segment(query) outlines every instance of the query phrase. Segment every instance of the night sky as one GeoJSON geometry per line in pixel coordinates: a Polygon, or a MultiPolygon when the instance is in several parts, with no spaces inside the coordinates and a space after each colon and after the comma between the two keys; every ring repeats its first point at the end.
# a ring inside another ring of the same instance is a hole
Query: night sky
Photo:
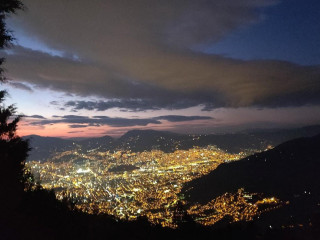
{"type": "Polygon", "coordinates": [[[39,134],[43,136],[82,137],[107,135],[118,136],[132,129],[147,129],[166,130],[183,133],[212,133],[229,132],[252,128],[296,127],[320,123],[320,2],[316,0],[180,0],[117,0],[111,1],[87,0],[25,0],[26,10],[8,19],[8,27],[14,31],[16,39],[13,47],[1,52],[6,58],[6,74],[10,81],[4,86],[11,95],[6,104],[15,103],[21,113],[26,115],[19,127],[19,135],[39,134]]]}

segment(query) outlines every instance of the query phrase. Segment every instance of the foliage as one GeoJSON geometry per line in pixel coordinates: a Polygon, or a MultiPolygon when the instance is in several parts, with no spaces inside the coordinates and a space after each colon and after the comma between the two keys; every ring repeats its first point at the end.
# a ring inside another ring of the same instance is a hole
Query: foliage
{"type": "Polygon", "coordinates": [[[9,140],[15,138],[16,133],[17,125],[20,119],[20,116],[15,117],[16,109],[14,105],[11,105],[7,107],[6,108],[3,104],[4,98],[5,100],[6,91],[0,91],[0,118],[0,139],[4,139],[9,140]],[[12,121],[9,120],[13,117],[12,121]]]}
{"type": "MultiPolygon", "coordinates": [[[[2,49],[9,46],[14,39],[10,30],[8,30],[6,24],[5,20],[8,15],[16,13],[17,10],[22,9],[23,9],[23,5],[21,1],[19,0],[1,0],[0,3],[0,49],[2,49]]],[[[0,58],[0,82],[5,80],[5,78],[3,74],[4,70],[2,67],[3,64],[5,59],[4,58],[0,58]]],[[[3,93],[4,92],[0,93],[3,94],[3,93]]]]}
{"type": "MultiPolygon", "coordinates": [[[[21,117],[16,115],[16,107],[13,105],[6,106],[4,102],[6,95],[6,91],[0,91],[0,162],[2,171],[0,175],[0,192],[6,192],[7,198],[2,198],[3,201],[8,203],[3,205],[4,207],[10,203],[13,204],[19,197],[25,188],[29,188],[34,183],[30,177],[30,173],[25,172],[25,162],[28,155],[29,147],[28,142],[22,139],[16,135],[17,125],[21,117]],[[13,201],[9,201],[12,197],[13,201]]],[[[14,13],[18,10],[23,8],[23,4],[18,0],[2,0],[0,3],[0,49],[9,46],[13,39],[11,32],[7,29],[5,20],[8,15],[14,13]]],[[[0,58],[0,82],[5,79],[2,66],[4,62],[4,58],[0,58]]]]}
{"type": "Polygon", "coordinates": [[[13,37],[10,31],[7,29],[5,21],[5,20],[9,13],[10,14],[16,13],[16,11],[23,8],[23,5],[21,1],[19,0],[2,0],[0,3],[0,48],[2,49],[10,44],[14,38],[13,37]]]}

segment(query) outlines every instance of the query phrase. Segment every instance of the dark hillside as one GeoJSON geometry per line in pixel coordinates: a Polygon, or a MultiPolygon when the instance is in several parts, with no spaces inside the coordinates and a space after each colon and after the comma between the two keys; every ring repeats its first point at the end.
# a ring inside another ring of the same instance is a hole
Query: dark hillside
{"type": "Polygon", "coordinates": [[[269,194],[275,194],[282,198],[286,198],[290,197],[294,194],[300,194],[305,191],[317,193],[320,191],[320,135],[308,138],[301,138],[284,143],[271,150],[253,155],[239,161],[234,162],[221,165],[215,170],[209,174],[199,179],[194,180],[185,186],[185,190],[190,189],[187,192],[192,201],[207,201],[226,192],[236,191],[238,188],[245,187],[246,190],[253,192],[263,192],[269,194]]]}
{"type": "Polygon", "coordinates": [[[182,191],[191,202],[200,202],[205,203],[218,196],[228,192],[234,192],[243,187],[247,192],[257,192],[266,194],[268,196],[275,196],[284,201],[290,201],[289,205],[273,213],[271,212],[269,218],[270,222],[275,222],[280,219],[289,218],[295,218],[296,222],[308,221],[313,215],[320,212],[320,173],[320,134],[313,137],[296,139],[282,144],[271,150],[253,155],[239,161],[220,165],[217,169],[205,176],[188,183],[182,191]]]}

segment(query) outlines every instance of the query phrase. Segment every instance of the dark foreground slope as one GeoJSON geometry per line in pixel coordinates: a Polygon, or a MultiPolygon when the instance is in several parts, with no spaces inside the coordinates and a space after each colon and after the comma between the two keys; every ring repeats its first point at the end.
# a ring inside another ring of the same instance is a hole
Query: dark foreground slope
{"type": "Polygon", "coordinates": [[[243,187],[247,192],[255,192],[264,193],[268,196],[275,196],[284,201],[289,201],[290,204],[265,216],[269,223],[276,223],[280,225],[294,223],[300,223],[309,224],[311,218],[319,213],[320,209],[320,134],[313,137],[296,139],[282,144],[271,150],[256,154],[236,162],[221,165],[215,170],[209,174],[201,178],[188,183],[183,190],[188,199],[192,202],[207,202],[214,198],[227,192],[234,192],[243,187]]]}
{"type": "Polygon", "coordinates": [[[319,229],[319,223],[304,229],[289,229],[282,230],[270,229],[266,230],[259,228],[255,222],[241,222],[213,227],[203,227],[191,221],[182,223],[178,229],[170,229],[152,225],[143,218],[133,222],[120,221],[106,215],[88,214],[77,211],[72,208],[72,204],[68,201],[60,202],[55,199],[54,193],[39,189],[31,192],[26,192],[21,199],[21,203],[9,211],[5,209],[1,209],[0,222],[0,239],[5,240],[48,239],[52,240],[59,239],[75,239],[79,240],[84,239],[142,239],[159,240],[167,239],[184,240],[188,239],[192,240],[199,239],[243,239],[247,240],[254,239],[310,239],[314,240],[319,239],[320,234],[319,229]]]}
{"type": "MultiPolygon", "coordinates": [[[[26,192],[20,200],[20,204],[10,207],[10,210],[0,208],[0,240],[35,240],[42,239],[51,240],[74,239],[78,240],[105,239],[155,240],[172,239],[178,240],[213,239],[249,239],[257,239],[257,232],[255,227],[243,223],[216,230],[211,228],[206,228],[191,221],[181,224],[178,229],[163,228],[159,226],[151,225],[145,218],[141,218],[136,221],[130,222],[117,220],[110,216],[97,214],[89,214],[77,211],[72,208],[72,204],[68,201],[60,202],[55,199],[54,193],[39,189],[31,192],[26,192]]],[[[10,200],[10,196],[6,196],[7,200],[10,200]]]]}
{"type": "Polygon", "coordinates": [[[68,201],[61,202],[56,200],[54,193],[41,189],[25,192],[15,202],[10,194],[2,192],[1,197],[2,202],[6,202],[7,208],[0,204],[0,239],[133,239],[277,239],[320,239],[320,216],[317,212],[319,207],[319,166],[320,136],[300,139],[285,143],[274,149],[234,163],[223,165],[206,177],[190,183],[188,187],[194,187],[188,193],[193,201],[205,201],[227,191],[232,191],[244,186],[248,191],[258,191],[276,195],[281,198],[290,200],[288,207],[279,209],[278,215],[263,215],[264,226],[276,220],[281,224],[292,224],[288,220],[292,215],[297,221],[303,219],[308,222],[312,222],[312,225],[308,224],[301,228],[261,228],[261,219],[251,222],[243,222],[232,224],[223,224],[209,228],[198,225],[192,221],[182,223],[177,230],[169,229],[151,225],[144,219],[133,222],[129,222],[116,220],[109,216],[96,214],[92,215],[75,211],[72,202],[68,201]]]}

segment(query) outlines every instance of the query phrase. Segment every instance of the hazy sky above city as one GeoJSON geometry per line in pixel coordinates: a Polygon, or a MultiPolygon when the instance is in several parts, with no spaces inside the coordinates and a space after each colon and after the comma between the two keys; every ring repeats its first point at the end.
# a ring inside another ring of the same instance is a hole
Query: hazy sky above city
{"type": "Polygon", "coordinates": [[[6,59],[6,74],[10,81],[1,87],[6,88],[10,95],[7,103],[16,103],[18,110],[26,116],[19,127],[20,135],[36,134],[45,136],[82,137],[107,135],[118,136],[131,129],[147,129],[166,130],[184,133],[211,133],[253,128],[291,127],[318,124],[320,119],[320,2],[316,0],[190,0],[109,0],[105,1],[97,0],[86,1],[82,0],[24,0],[27,9],[8,19],[8,27],[13,30],[16,40],[13,47],[1,53],[6,59]]]}

